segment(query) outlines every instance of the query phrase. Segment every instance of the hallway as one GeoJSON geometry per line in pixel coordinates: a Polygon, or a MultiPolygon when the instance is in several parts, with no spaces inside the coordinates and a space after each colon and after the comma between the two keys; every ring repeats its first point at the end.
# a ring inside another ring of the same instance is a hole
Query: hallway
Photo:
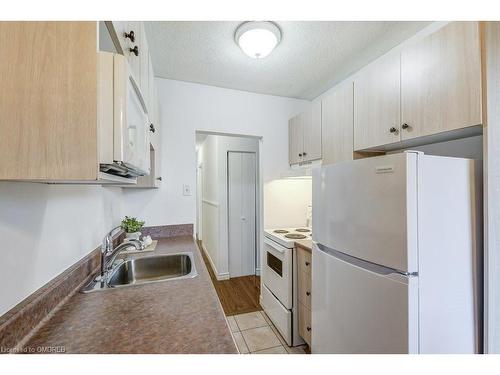
{"type": "MultiPolygon", "coordinates": [[[[202,254],[205,264],[210,274],[210,276],[216,290],[226,316],[241,314],[262,310],[262,309],[259,303],[260,287],[260,276],[253,276],[255,275],[232,278],[228,280],[217,280],[215,276],[208,260],[203,250],[200,250],[202,254]]],[[[201,244],[198,240],[198,247],[201,249],[201,244]]]]}

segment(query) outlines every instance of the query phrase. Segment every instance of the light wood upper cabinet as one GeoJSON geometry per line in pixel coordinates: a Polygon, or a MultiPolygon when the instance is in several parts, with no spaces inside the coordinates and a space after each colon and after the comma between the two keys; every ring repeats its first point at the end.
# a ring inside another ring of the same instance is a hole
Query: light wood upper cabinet
{"type": "Polygon", "coordinates": [[[304,145],[303,138],[302,123],[302,119],[301,115],[298,115],[289,120],[289,164],[296,164],[302,161],[303,143],[304,145]]]}
{"type": "MultiPolygon", "coordinates": [[[[0,40],[3,44],[4,58],[0,59],[0,84],[5,91],[0,97],[0,180],[16,180],[40,182],[95,184],[135,184],[134,173],[124,174],[119,164],[121,160],[139,162],[133,166],[141,167],[149,154],[150,142],[146,140],[149,127],[142,106],[135,100],[127,100],[128,94],[135,91],[130,85],[130,75],[123,56],[115,53],[119,46],[116,35],[112,36],[110,23],[94,22],[0,22],[0,40]],[[124,158],[124,148],[131,143],[123,136],[117,135],[117,130],[122,131],[132,123],[137,131],[133,158],[124,158]],[[115,114],[129,113],[129,109],[136,115],[133,119],[115,114]],[[113,42],[113,52],[108,52],[113,42]],[[100,51],[101,44],[106,51],[100,51]]],[[[149,92],[149,82],[155,82],[148,76],[146,86],[149,92]]],[[[159,152],[159,141],[155,140],[157,148],[159,152]]],[[[157,116],[153,109],[150,116],[157,116]]]]}
{"type": "Polygon", "coordinates": [[[401,54],[401,79],[402,123],[409,125],[401,130],[401,135],[403,140],[481,124],[481,68],[479,26],[477,22],[452,22],[424,39],[404,49],[401,54]]]}
{"type": "Polygon", "coordinates": [[[304,119],[302,123],[304,140],[303,161],[309,161],[321,159],[322,155],[322,143],[321,139],[322,135],[321,112],[321,101],[314,102],[310,109],[304,113],[302,115],[304,119]]]}
{"type": "Polygon", "coordinates": [[[324,165],[353,159],[353,83],[349,82],[340,86],[330,95],[322,100],[322,155],[323,159],[322,164],[324,165]]]}
{"type": "Polygon", "coordinates": [[[481,91],[481,59],[479,26],[477,22],[452,22],[421,40],[402,49],[401,53],[384,58],[381,62],[369,67],[355,79],[354,90],[354,150],[379,149],[398,142],[470,127],[482,124],[481,91]]]}
{"type": "Polygon", "coordinates": [[[289,163],[294,164],[313,161],[314,160],[321,159],[322,154],[321,133],[321,102],[317,102],[312,104],[308,110],[300,114],[289,120],[289,163]]]}
{"type": "Polygon", "coordinates": [[[374,65],[362,72],[354,81],[354,150],[363,150],[399,141],[400,117],[400,54],[390,54],[374,65]]]}
{"type": "Polygon", "coordinates": [[[98,73],[97,34],[98,26],[96,22],[0,22],[0,39],[3,56],[0,60],[0,86],[3,90],[0,99],[0,179],[13,180],[96,180],[99,171],[98,160],[98,73]]]}

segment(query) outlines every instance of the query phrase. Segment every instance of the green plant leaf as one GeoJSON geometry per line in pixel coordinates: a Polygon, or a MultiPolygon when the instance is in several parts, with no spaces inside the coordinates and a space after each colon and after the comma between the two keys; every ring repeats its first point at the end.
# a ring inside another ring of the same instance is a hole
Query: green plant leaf
{"type": "Polygon", "coordinates": [[[138,218],[126,216],[125,217],[122,221],[121,225],[122,229],[126,231],[128,233],[133,233],[138,231],[144,226],[145,222],[146,221],[140,221],[136,219],[138,218]]]}

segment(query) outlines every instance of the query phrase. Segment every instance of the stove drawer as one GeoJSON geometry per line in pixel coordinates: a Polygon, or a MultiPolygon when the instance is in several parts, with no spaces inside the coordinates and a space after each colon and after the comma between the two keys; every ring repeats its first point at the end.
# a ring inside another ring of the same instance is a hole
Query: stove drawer
{"type": "Polygon", "coordinates": [[[272,293],[268,289],[264,284],[261,291],[261,304],[265,312],[271,320],[275,326],[290,347],[292,344],[292,314],[290,310],[286,309],[272,293]]]}

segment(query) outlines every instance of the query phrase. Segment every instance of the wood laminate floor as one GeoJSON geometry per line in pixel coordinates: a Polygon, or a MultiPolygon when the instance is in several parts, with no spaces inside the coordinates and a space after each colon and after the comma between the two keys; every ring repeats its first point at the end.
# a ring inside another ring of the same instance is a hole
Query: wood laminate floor
{"type": "Polygon", "coordinates": [[[209,272],[211,279],[219,298],[226,316],[241,314],[262,310],[259,302],[260,290],[260,276],[253,276],[255,275],[232,278],[228,280],[217,280],[215,276],[209,261],[204,252],[200,241],[198,241],[198,245],[202,254],[206,266],[209,272]]]}

